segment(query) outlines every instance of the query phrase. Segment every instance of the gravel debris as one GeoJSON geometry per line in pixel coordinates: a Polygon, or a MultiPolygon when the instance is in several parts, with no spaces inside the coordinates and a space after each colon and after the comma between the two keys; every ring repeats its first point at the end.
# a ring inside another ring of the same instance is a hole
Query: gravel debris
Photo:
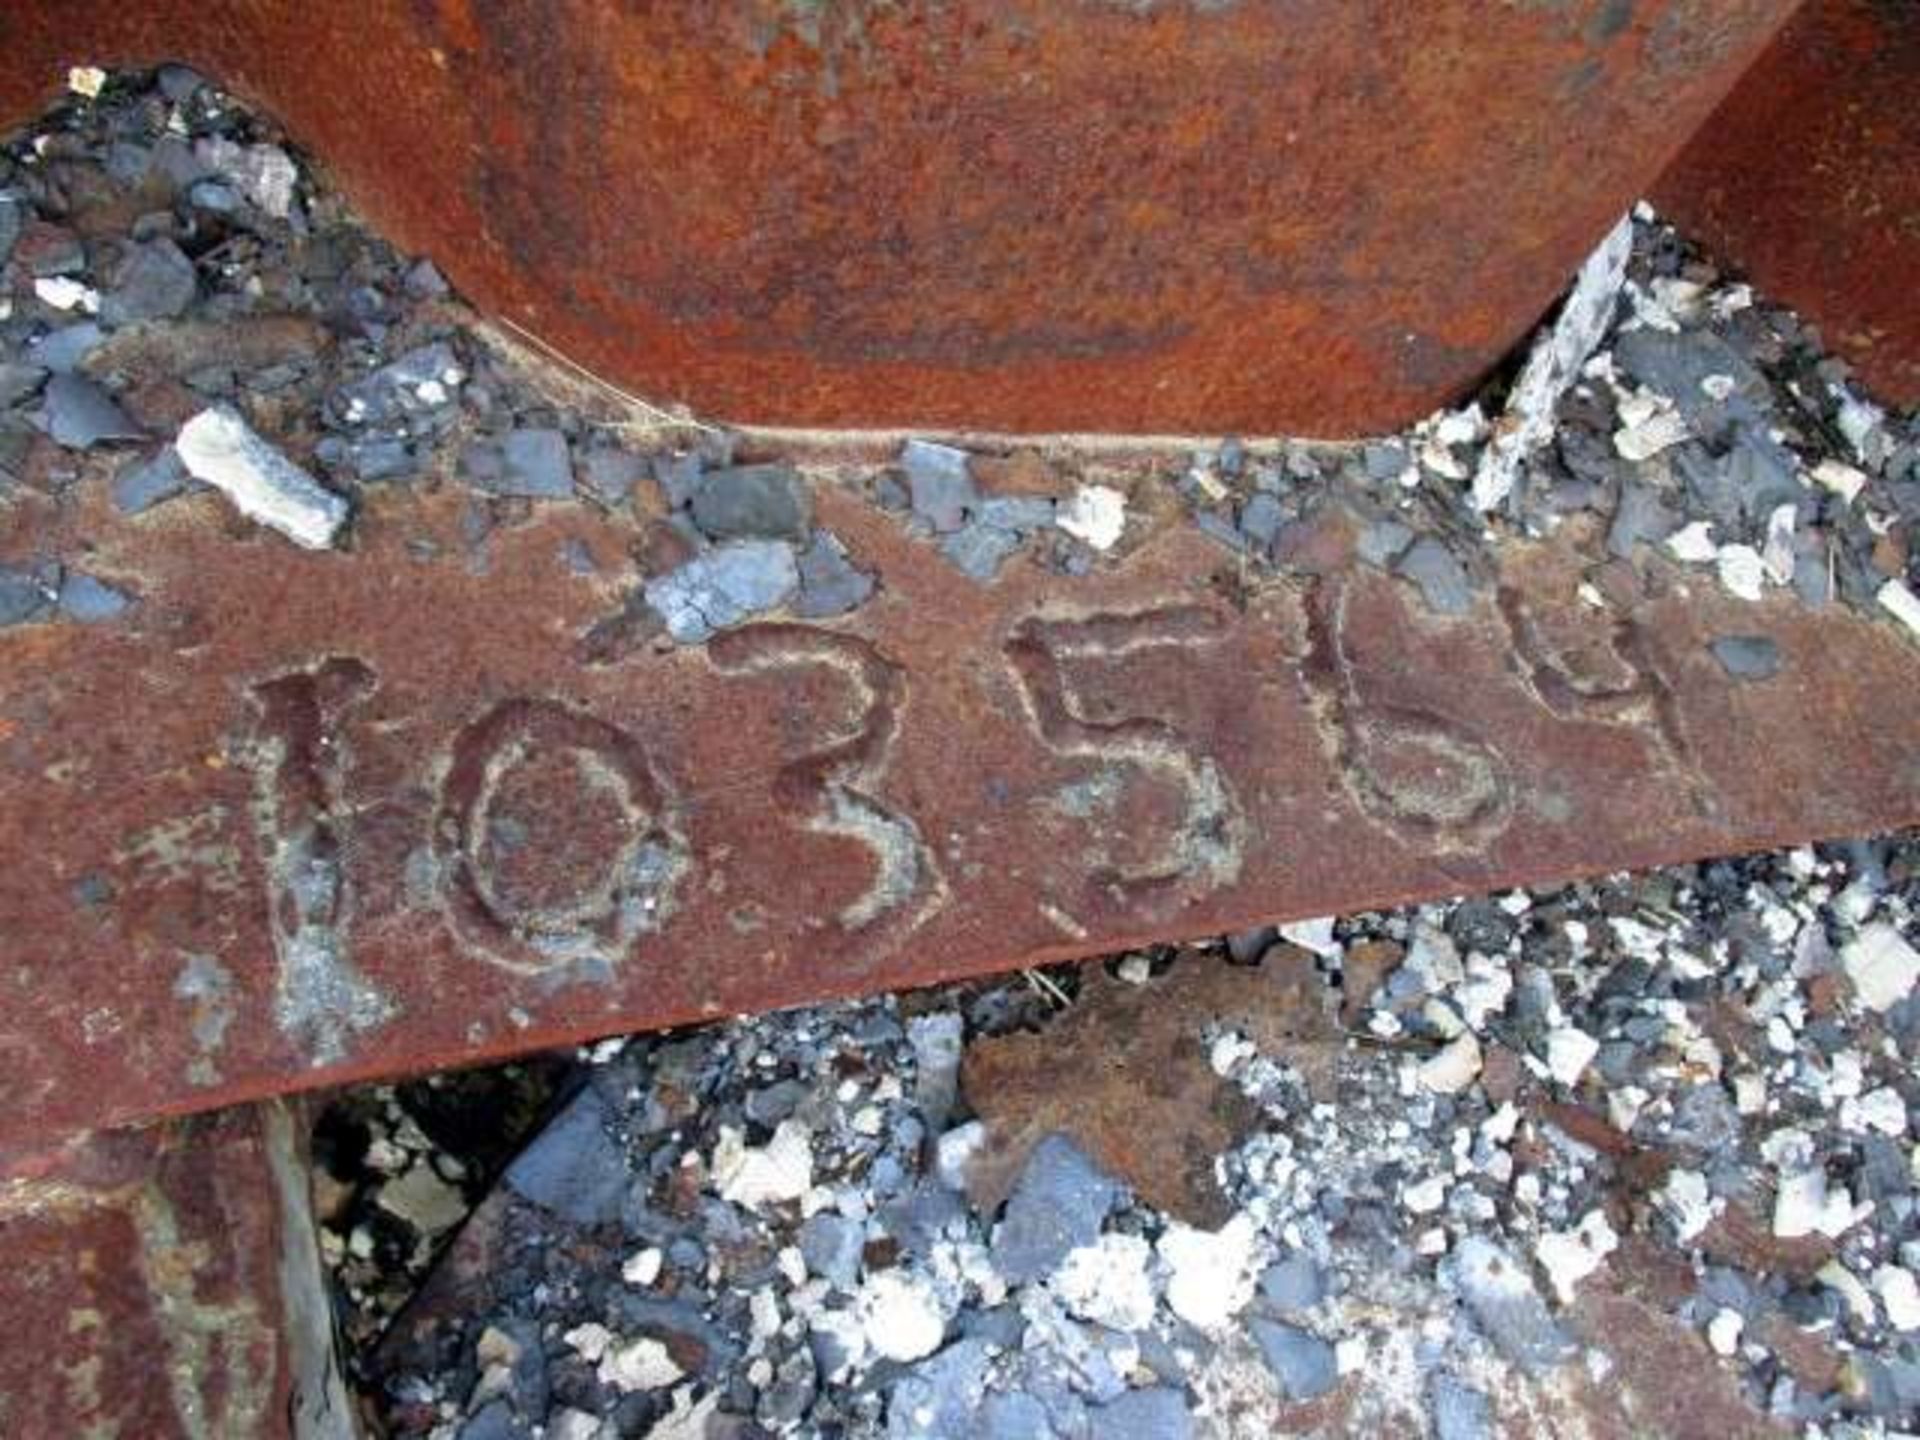
{"type": "Polygon", "coordinates": [[[348,501],[322,486],[263,439],[231,407],[219,406],[202,411],[183,424],[172,447],[188,474],[222,492],[241,513],[282,534],[306,549],[332,548],[349,515],[348,501]]]}

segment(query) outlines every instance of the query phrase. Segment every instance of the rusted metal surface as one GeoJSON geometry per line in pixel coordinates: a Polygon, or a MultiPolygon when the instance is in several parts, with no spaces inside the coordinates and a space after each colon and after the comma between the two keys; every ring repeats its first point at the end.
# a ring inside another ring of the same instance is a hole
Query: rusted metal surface
{"type": "Polygon", "coordinates": [[[268,3],[219,8],[177,0],[32,0],[10,7],[0,59],[0,119],[25,119],[76,62],[192,61],[281,117],[389,237],[434,256],[464,293],[630,388],[740,422],[1052,431],[1348,433],[1394,429],[1472,387],[1549,306],[1600,235],[1646,187],[1794,8],[1790,0],[1557,0],[1553,3],[1061,4],[1048,0],[966,0],[953,4],[599,3],[268,3]]]}
{"type": "Polygon", "coordinates": [[[1815,0],[1802,9],[1660,182],[1657,203],[1712,250],[1755,274],[1775,297],[1801,310],[1884,397],[1905,405],[1920,404],[1920,181],[1920,4],[1913,0],[1815,0]]]}
{"type": "Polygon", "coordinates": [[[882,581],[872,602],[833,625],[760,624],[701,647],[649,646],[596,665],[584,640],[627,594],[617,566],[585,578],[565,558],[570,541],[617,556],[632,527],[575,506],[540,510],[475,544],[456,493],[375,497],[352,553],[310,554],[229,521],[215,496],[173,502],[162,519],[126,521],[99,491],[76,497],[63,523],[89,536],[89,567],[137,590],[138,607],[112,626],[28,625],[0,634],[0,855],[0,1063],[10,1078],[0,1148],[154,1111],[217,1106],[275,1091],[521,1052],[540,1045],[1105,951],[1148,940],[1877,828],[1920,818],[1920,653],[1888,623],[1676,586],[1638,601],[1617,631],[1599,630],[1574,590],[1598,543],[1507,548],[1502,593],[1456,621],[1431,617],[1404,583],[1350,566],[1338,525],[1319,529],[1316,583],[1248,580],[1184,518],[1163,516],[1119,562],[1073,581],[1023,565],[980,587],[855,492],[818,486],[817,514],[882,581]],[[1730,681],[1706,643],[1759,630],[1779,642],[1781,671],[1763,682],[1730,681]]]}
{"type": "Polygon", "coordinates": [[[331,1349],[330,1315],[304,1195],[307,1178],[297,1115],[275,1102],[140,1130],[87,1137],[0,1176],[0,1294],[14,1339],[0,1353],[0,1431],[16,1436],[81,1435],[108,1440],[343,1440],[353,1433],[331,1349]]]}

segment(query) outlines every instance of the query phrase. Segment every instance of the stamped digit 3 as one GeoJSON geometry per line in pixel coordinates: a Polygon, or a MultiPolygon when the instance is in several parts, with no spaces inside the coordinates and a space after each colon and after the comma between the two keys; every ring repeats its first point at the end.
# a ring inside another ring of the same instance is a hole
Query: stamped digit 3
{"type": "Polygon", "coordinates": [[[711,663],[725,674],[774,673],[799,667],[825,667],[845,679],[855,699],[851,731],[785,765],[774,780],[775,796],[782,807],[800,813],[808,830],[858,841],[871,853],[875,872],[866,888],[837,911],[836,924],[845,937],[862,940],[897,939],[915,930],[947,901],[947,885],[914,820],[875,798],[889,765],[905,699],[904,673],[864,639],[802,625],[765,622],[715,636],[707,648],[711,663]]]}

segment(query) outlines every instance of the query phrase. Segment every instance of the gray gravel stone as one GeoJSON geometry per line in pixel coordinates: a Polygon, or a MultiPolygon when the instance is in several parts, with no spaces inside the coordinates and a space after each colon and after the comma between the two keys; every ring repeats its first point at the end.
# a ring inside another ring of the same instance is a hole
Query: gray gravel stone
{"type": "Polygon", "coordinates": [[[50,567],[18,567],[0,566],[0,628],[28,623],[47,617],[56,603],[57,572],[50,567]]]}
{"type": "Polygon", "coordinates": [[[1259,1293],[1268,1303],[1284,1313],[1298,1312],[1310,1309],[1324,1298],[1326,1291],[1325,1278],[1318,1264],[1306,1253],[1296,1251],[1269,1267],[1259,1281],[1259,1293]]]}
{"type": "Polygon", "coordinates": [[[1373,520],[1363,528],[1356,542],[1356,553],[1363,562],[1381,569],[1387,569],[1413,538],[1413,531],[1405,524],[1389,518],[1373,520]]]}
{"type": "Polygon", "coordinates": [[[1711,642],[1710,649],[1725,671],[1737,680],[1765,680],[1778,672],[1781,658],[1778,644],[1768,637],[1756,635],[1723,636],[1711,642]]]}
{"type": "Polygon", "coordinates": [[[1428,607],[1440,614],[1459,615],[1466,613],[1471,607],[1472,593],[1465,568],[1457,557],[1440,541],[1430,536],[1421,536],[1399,557],[1394,566],[1396,572],[1419,588],[1428,607]]]}
{"type": "Polygon", "coordinates": [[[797,472],[786,464],[763,464],[731,467],[707,472],[690,502],[693,521],[707,536],[720,541],[751,538],[805,541],[811,522],[810,500],[797,472]]]}
{"type": "Polygon", "coordinates": [[[1284,509],[1273,495],[1262,492],[1251,497],[1242,508],[1239,519],[1240,530],[1260,549],[1269,548],[1284,523],[1284,509]]]}
{"type": "Polygon", "coordinates": [[[1028,1157],[992,1241],[991,1256],[996,1269],[1012,1283],[1026,1283],[1051,1274],[1073,1248],[1096,1241],[1105,1218],[1122,1197],[1122,1187],[1102,1173],[1070,1139],[1056,1133],[1041,1140],[1028,1157]]]}
{"type": "Polygon", "coordinates": [[[0,361],[0,409],[9,408],[32,396],[45,380],[47,371],[39,365],[10,361],[0,361]]]}
{"type": "Polygon", "coordinates": [[[1712,375],[1726,375],[1734,381],[1736,393],[1755,403],[1764,403],[1768,392],[1766,383],[1753,364],[1719,336],[1705,329],[1676,333],[1644,328],[1620,334],[1614,344],[1615,360],[1629,375],[1672,399],[1690,424],[1715,404],[1702,388],[1702,382],[1712,375]]]}
{"type": "Polygon", "coordinates": [[[96,578],[68,570],[63,579],[58,593],[58,606],[63,616],[81,623],[98,623],[115,619],[126,611],[133,601],[130,596],[96,578]]]}
{"type": "Polygon", "coordinates": [[[856,1222],[831,1212],[822,1212],[808,1218],[800,1228],[798,1246],[810,1274],[828,1281],[843,1291],[850,1291],[858,1283],[865,1240],[864,1227],[856,1222]]]}
{"type": "Polygon", "coordinates": [[[12,192],[0,194],[0,264],[4,264],[11,255],[28,213],[26,198],[12,192]]]}
{"type": "Polygon", "coordinates": [[[572,495],[572,470],[565,435],[557,429],[545,428],[516,429],[504,437],[500,447],[502,472],[493,492],[506,496],[541,499],[565,499],[572,495]]]}
{"type": "Polygon", "coordinates": [[[1192,1417],[1183,1394],[1170,1386],[1154,1386],[1132,1391],[1093,1411],[1090,1417],[1094,1434],[1102,1440],[1190,1440],[1194,1433],[1192,1417]]]}
{"type": "Polygon", "coordinates": [[[1491,1440],[1493,1433],[1491,1408],[1487,1397],[1481,1392],[1442,1372],[1435,1372],[1429,1382],[1429,1398],[1434,1427],[1435,1440],[1491,1440]]]}
{"type": "Polygon", "coordinates": [[[912,509],[938,533],[957,531],[978,499],[966,452],[952,447],[911,439],[902,448],[901,463],[907,474],[912,509]]]}
{"type": "Polygon", "coordinates": [[[125,465],[114,475],[111,486],[114,503],[123,514],[132,515],[141,513],[192,488],[197,484],[188,473],[174,448],[169,444],[151,456],[135,460],[125,465]]]}
{"type": "Polygon", "coordinates": [[[74,375],[54,374],[47,382],[43,396],[47,431],[56,443],[71,449],[85,449],[108,441],[141,439],[144,433],[101,387],[89,380],[74,375]]]}
{"type": "Polygon", "coordinates": [[[993,1352],[987,1341],[977,1337],[958,1340],[915,1366],[895,1384],[888,1401],[887,1440],[951,1440],[971,1434],[984,1399],[993,1352]]]}
{"type": "Polygon", "coordinates": [[[798,558],[799,595],[792,607],[795,614],[803,618],[823,618],[847,613],[859,607],[872,595],[875,585],[873,577],[853,565],[842,542],[828,531],[814,532],[811,542],[798,558]]]}
{"type": "Polygon", "coordinates": [[[799,587],[798,569],[792,548],[780,541],[736,541],[696,556],[678,569],[647,583],[644,592],[647,601],[662,618],[672,639],[684,644],[699,643],[719,630],[784,604],[799,587]]]}
{"type": "Polygon", "coordinates": [[[1658,491],[1643,482],[1629,478],[1623,483],[1618,504],[1609,528],[1606,543],[1611,555],[1630,560],[1638,544],[1656,545],[1681,527],[1682,517],[1665,503],[1658,491]]]}
{"type": "Polygon", "coordinates": [[[600,448],[588,451],[581,456],[578,467],[581,485],[590,496],[609,508],[616,508],[627,503],[634,489],[649,470],[643,457],[621,449],[600,448]]]}
{"type": "Polygon", "coordinates": [[[991,497],[980,501],[974,509],[975,516],[980,523],[1020,534],[1051,528],[1055,517],[1055,502],[1046,497],[991,497]]]}
{"type": "Polygon", "coordinates": [[[97,323],[87,319],[52,331],[28,348],[27,358],[32,364],[59,374],[69,374],[78,370],[89,354],[101,344],[105,337],[104,332],[97,323]]]}
{"type": "Polygon", "coordinates": [[[1478,1234],[1464,1237],[1456,1248],[1451,1267],[1454,1282],[1477,1326],[1504,1356],[1534,1372],[1541,1371],[1571,1359],[1577,1348],[1555,1322],[1526,1268],[1491,1240],[1478,1234]]]}
{"type": "Polygon", "coordinates": [[[984,583],[995,578],[1001,565],[1020,547],[1020,538],[1017,533],[975,521],[945,537],[940,544],[941,553],[954,565],[974,580],[984,583]]]}
{"type": "Polygon", "coordinates": [[[441,412],[451,407],[464,375],[450,344],[442,341],[416,347],[361,379],[339,388],[331,398],[330,409],[337,423],[354,427],[383,427],[416,416],[441,412]]]}
{"type": "Polygon", "coordinates": [[[1250,1323],[1250,1329],[1266,1363],[1288,1398],[1295,1401],[1310,1401],[1328,1393],[1339,1383],[1337,1360],[1333,1345],[1308,1331],[1285,1323],[1255,1318],[1250,1323]]]}
{"type": "Polygon", "coordinates": [[[118,327],[144,321],[173,318],[182,315],[195,299],[198,287],[196,270],[192,262],[171,239],[158,238],[136,248],[120,273],[117,285],[101,298],[101,318],[108,326],[118,327]]]}
{"type": "Polygon", "coordinates": [[[625,1152],[607,1133],[605,1104],[592,1088],[583,1089],[510,1165],[504,1180],[516,1193],[573,1223],[587,1227],[617,1221],[629,1179],[625,1152]]]}

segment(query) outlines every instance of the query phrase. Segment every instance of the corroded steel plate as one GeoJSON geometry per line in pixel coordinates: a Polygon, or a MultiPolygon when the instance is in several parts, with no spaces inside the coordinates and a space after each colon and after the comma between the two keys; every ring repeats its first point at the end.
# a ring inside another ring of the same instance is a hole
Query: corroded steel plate
{"type": "Polygon", "coordinates": [[[285,1106],[271,1103],[130,1132],[88,1137],[0,1181],[0,1298],[15,1340],[0,1352],[0,1430],[15,1436],[67,1435],[169,1440],[289,1437],[341,1440],[355,1432],[332,1355],[331,1315],[305,1195],[309,1178],[297,1119],[285,1106]]]}
{"type": "Polygon", "coordinates": [[[737,423],[946,427],[1011,431],[1348,433],[1393,430],[1470,389],[1549,308],[1599,237],[1648,186],[1794,8],[1792,0],[1422,0],[1229,3],[979,0],[908,4],[570,0],[201,4],[179,0],[25,0],[0,21],[0,123],[26,119],[77,64],[189,60],[280,117],[388,237],[437,260],[462,293],[627,387],[737,423]]]}
{"type": "Polygon", "coordinates": [[[1106,951],[1136,942],[1893,826],[1920,816],[1920,653],[1888,623],[1668,581],[1606,625],[1575,594],[1587,560],[1573,543],[1505,547],[1502,582],[1458,620],[1431,616],[1402,582],[1349,566],[1337,526],[1321,533],[1315,581],[1252,578],[1182,518],[1147,524],[1124,556],[1077,580],[1023,564],[976,585],[857,493],[820,485],[816,511],[882,585],[855,615],[828,624],[757,623],[691,648],[657,642],[612,655],[586,638],[625,602],[631,527],[580,507],[543,508],[475,543],[456,494],[378,496],[359,523],[357,551],[310,554],[234,521],[207,495],[130,522],[97,490],[77,499],[69,522],[92,538],[88,566],[139,597],[114,625],[37,625],[0,633],[0,1063],[9,1079],[0,1146],[164,1111],[516,1052],[568,1040],[1106,951]],[[1778,674],[1734,682],[1707,648],[1713,638],[1760,632],[1780,645],[1778,674]]]}
{"type": "Polygon", "coordinates": [[[1660,182],[1655,199],[1675,220],[1719,255],[1754,272],[1774,296],[1820,325],[1826,342],[1855,365],[1874,388],[1898,404],[1920,405],[1920,185],[1920,0],[1815,0],[1803,7],[1660,182]]]}

